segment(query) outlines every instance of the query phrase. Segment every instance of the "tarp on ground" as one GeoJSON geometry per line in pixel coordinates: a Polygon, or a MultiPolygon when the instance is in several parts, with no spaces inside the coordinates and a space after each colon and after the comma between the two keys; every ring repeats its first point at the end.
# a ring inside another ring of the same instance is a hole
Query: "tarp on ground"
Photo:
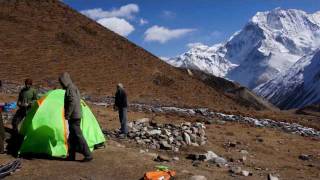
{"type": "MultiPolygon", "coordinates": [[[[34,104],[23,121],[20,128],[20,134],[25,137],[19,151],[19,154],[35,154],[48,155],[54,157],[66,158],[68,153],[68,124],[64,117],[64,96],[66,91],[59,89],[50,91],[46,94],[34,104]]],[[[104,135],[95,117],[86,103],[82,99],[81,104],[82,112],[81,127],[84,137],[86,140],[91,151],[93,150],[95,145],[105,142],[104,135]]]]}

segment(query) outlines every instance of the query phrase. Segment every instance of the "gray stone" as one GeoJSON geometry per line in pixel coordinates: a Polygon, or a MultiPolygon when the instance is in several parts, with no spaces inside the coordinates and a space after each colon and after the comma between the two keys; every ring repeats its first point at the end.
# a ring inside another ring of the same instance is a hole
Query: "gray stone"
{"type": "Polygon", "coordinates": [[[196,160],[192,162],[192,166],[196,167],[200,166],[201,162],[198,160],[196,160]]]}
{"type": "Polygon", "coordinates": [[[212,151],[208,151],[205,155],[205,161],[209,161],[210,160],[218,157],[219,156],[212,151]]]}
{"type": "Polygon", "coordinates": [[[227,164],[227,160],[223,159],[225,158],[220,157],[216,157],[216,158],[209,160],[209,161],[214,163],[217,164],[223,165],[227,164]]]}
{"type": "Polygon", "coordinates": [[[268,175],[268,180],[279,180],[279,178],[275,176],[274,176],[271,174],[268,175]]]}
{"type": "Polygon", "coordinates": [[[241,174],[244,176],[249,176],[251,173],[249,171],[243,170],[242,169],[241,174]]]}
{"type": "Polygon", "coordinates": [[[173,137],[169,137],[169,139],[168,139],[170,144],[172,144],[174,142],[174,138],[173,137]]]}
{"type": "Polygon", "coordinates": [[[155,160],[155,161],[164,162],[164,161],[168,162],[172,159],[167,156],[163,155],[158,155],[156,159],[155,160]]]}
{"type": "Polygon", "coordinates": [[[200,175],[195,175],[191,177],[190,176],[189,180],[206,180],[208,179],[204,176],[200,175]]]}
{"type": "Polygon", "coordinates": [[[250,153],[246,150],[241,150],[240,153],[246,155],[248,155],[250,153]]]}
{"type": "Polygon", "coordinates": [[[190,134],[190,138],[191,142],[197,142],[197,136],[194,134],[190,134]]]}
{"type": "Polygon", "coordinates": [[[310,160],[310,156],[305,154],[301,154],[299,157],[299,159],[306,161],[310,160]]]}
{"type": "Polygon", "coordinates": [[[173,147],[169,144],[168,143],[167,141],[161,141],[160,144],[160,148],[166,150],[171,150],[172,148],[173,147]]]}
{"type": "Polygon", "coordinates": [[[231,167],[229,171],[234,174],[240,174],[242,172],[241,167],[231,167]]]}
{"type": "Polygon", "coordinates": [[[192,143],[189,145],[196,147],[198,147],[200,145],[196,143],[192,143]]]}
{"type": "Polygon", "coordinates": [[[191,144],[191,140],[189,134],[188,133],[184,133],[183,136],[184,136],[184,140],[188,146],[189,145],[191,144]]]}
{"type": "Polygon", "coordinates": [[[161,134],[161,130],[154,129],[154,130],[149,131],[148,134],[151,135],[160,135],[161,134]]]}
{"type": "Polygon", "coordinates": [[[180,160],[179,157],[173,157],[172,159],[175,161],[179,161],[180,160]]]}

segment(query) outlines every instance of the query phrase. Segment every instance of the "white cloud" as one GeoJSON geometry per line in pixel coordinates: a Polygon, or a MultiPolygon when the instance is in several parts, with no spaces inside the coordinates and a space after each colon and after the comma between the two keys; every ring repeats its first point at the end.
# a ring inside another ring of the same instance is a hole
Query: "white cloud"
{"type": "Polygon", "coordinates": [[[97,22],[105,27],[106,27],[113,31],[122,36],[127,36],[136,29],[128,22],[124,19],[115,17],[110,17],[112,18],[103,18],[98,20],[97,22]]]}
{"type": "Polygon", "coordinates": [[[140,25],[144,25],[149,23],[146,19],[140,18],[139,23],[140,25]]]}
{"type": "Polygon", "coordinates": [[[144,36],[145,34],[144,40],[147,41],[157,41],[161,43],[165,43],[170,40],[173,39],[181,37],[191,32],[195,31],[195,29],[186,28],[182,29],[169,29],[165,27],[155,25],[145,31],[144,36]]]}
{"type": "Polygon", "coordinates": [[[86,10],[81,11],[81,13],[87,16],[92,19],[96,20],[104,18],[116,17],[120,17],[128,19],[132,19],[134,16],[134,14],[139,12],[139,6],[136,4],[128,4],[126,5],[121,7],[117,9],[115,8],[111,10],[108,11],[101,8],[88,9],[86,10]]]}
{"type": "Polygon", "coordinates": [[[191,49],[195,47],[204,46],[206,46],[204,44],[199,42],[194,42],[196,43],[188,43],[187,46],[190,50],[191,49]]]}

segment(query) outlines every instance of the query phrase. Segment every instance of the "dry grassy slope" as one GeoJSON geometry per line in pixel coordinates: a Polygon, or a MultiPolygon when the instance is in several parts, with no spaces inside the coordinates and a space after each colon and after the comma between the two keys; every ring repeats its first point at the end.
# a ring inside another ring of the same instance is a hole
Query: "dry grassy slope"
{"type": "Polygon", "coordinates": [[[80,89],[94,95],[112,95],[116,84],[120,82],[124,83],[130,96],[130,100],[151,101],[189,106],[206,106],[218,110],[225,110],[246,111],[246,109],[238,104],[233,100],[201,82],[188,76],[183,72],[177,70],[164,63],[148,52],[84,16],[56,0],[0,0],[0,68],[0,79],[15,81],[21,81],[26,77],[33,77],[37,83],[45,86],[55,84],[58,75],[65,71],[69,72],[80,89]]]}

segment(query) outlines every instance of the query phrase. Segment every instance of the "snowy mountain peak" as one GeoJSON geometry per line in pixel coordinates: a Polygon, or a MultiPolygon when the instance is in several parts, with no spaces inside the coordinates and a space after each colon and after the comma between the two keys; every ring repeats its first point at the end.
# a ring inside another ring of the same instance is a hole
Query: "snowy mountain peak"
{"type": "Polygon", "coordinates": [[[214,75],[227,78],[239,82],[239,83],[252,89],[263,83],[274,78],[277,74],[285,71],[302,57],[315,51],[320,46],[320,12],[309,14],[301,10],[276,8],[270,11],[256,13],[256,15],[250,19],[243,29],[237,32],[225,43],[212,46],[208,46],[198,43],[190,47],[189,51],[167,61],[170,64],[180,67],[195,69],[201,70],[214,75]]]}

